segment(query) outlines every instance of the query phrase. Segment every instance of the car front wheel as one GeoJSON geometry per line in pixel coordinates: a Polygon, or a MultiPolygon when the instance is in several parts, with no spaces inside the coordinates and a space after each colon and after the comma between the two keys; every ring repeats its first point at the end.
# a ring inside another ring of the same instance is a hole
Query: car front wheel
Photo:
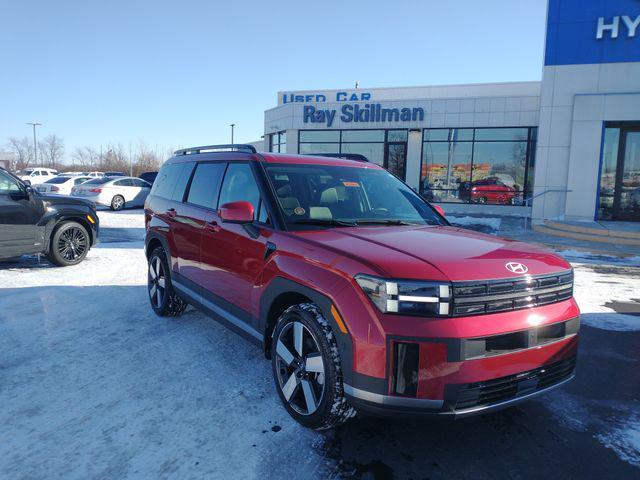
{"type": "Polygon", "coordinates": [[[306,427],[320,430],[334,427],[355,416],[355,411],[348,403],[344,395],[340,356],[332,329],[322,312],[315,304],[306,303],[291,306],[280,316],[273,334],[271,349],[272,368],[276,387],[281,400],[285,408],[294,419],[306,427]]]}
{"type": "Polygon", "coordinates": [[[60,224],[56,229],[52,237],[49,252],[47,256],[50,261],[59,266],[70,266],[80,263],[86,256],[90,247],[90,238],[88,233],[84,226],[76,222],[68,221],[60,224]]]}

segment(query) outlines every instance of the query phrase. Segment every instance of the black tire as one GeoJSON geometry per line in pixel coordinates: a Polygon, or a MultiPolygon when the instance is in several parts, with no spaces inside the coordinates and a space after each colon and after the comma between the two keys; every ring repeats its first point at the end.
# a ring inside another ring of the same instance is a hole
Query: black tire
{"type": "Polygon", "coordinates": [[[125,206],[125,198],[120,195],[115,195],[112,199],[111,204],[111,208],[113,211],[117,211],[122,210],[125,206]]]}
{"type": "Polygon", "coordinates": [[[281,314],[273,333],[271,349],[272,368],[276,389],[285,408],[294,419],[306,427],[318,430],[332,428],[355,416],[355,411],[348,403],[344,395],[341,361],[334,334],[329,323],[324,317],[322,311],[313,303],[304,303],[290,307],[281,314]],[[300,333],[300,348],[289,345],[289,339],[296,343],[296,330],[300,333]]]}
{"type": "Polygon", "coordinates": [[[85,227],[78,223],[73,221],[64,221],[57,226],[53,233],[47,257],[51,263],[60,266],[68,266],[75,265],[84,260],[91,246],[90,237],[85,227]]]}
{"type": "Polygon", "coordinates": [[[162,247],[157,247],[151,254],[148,261],[148,293],[151,306],[155,313],[160,316],[178,316],[182,314],[188,305],[174,290],[172,286],[169,268],[165,253],[162,247]]]}
{"type": "Polygon", "coordinates": [[[479,197],[478,202],[478,203],[482,204],[486,204],[487,202],[487,198],[485,197],[479,197]]]}

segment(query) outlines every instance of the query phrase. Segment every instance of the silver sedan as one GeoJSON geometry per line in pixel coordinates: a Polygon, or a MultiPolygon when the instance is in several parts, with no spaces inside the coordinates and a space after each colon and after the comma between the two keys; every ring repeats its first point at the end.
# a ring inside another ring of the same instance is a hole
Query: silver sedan
{"type": "Polygon", "coordinates": [[[151,185],[143,180],[132,177],[104,177],[93,179],[78,186],[73,188],[71,194],[92,201],[97,205],[109,207],[113,210],[120,210],[126,207],[142,207],[151,189],[151,185]]]}

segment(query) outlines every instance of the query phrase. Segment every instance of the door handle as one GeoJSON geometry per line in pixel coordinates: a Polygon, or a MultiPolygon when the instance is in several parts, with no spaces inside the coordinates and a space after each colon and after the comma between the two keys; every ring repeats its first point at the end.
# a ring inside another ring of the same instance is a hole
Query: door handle
{"type": "Polygon", "coordinates": [[[205,222],[204,227],[207,230],[214,233],[220,231],[220,227],[216,221],[212,219],[212,221],[205,222]]]}
{"type": "Polygon", "coordinates": [[[177,215],[177,211],[173,208],[169,208],[166,213],[169,217],[173,218],[177,215]]]}

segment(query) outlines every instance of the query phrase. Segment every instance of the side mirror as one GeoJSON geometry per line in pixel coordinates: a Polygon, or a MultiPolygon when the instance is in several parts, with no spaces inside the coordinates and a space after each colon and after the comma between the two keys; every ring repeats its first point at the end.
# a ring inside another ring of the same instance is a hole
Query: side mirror
{"type": "Polygon", "coordinates": [[[224,204],[219,208],[219,216],[223,222],[243,224],[254,222],[254,208],[248,201],[237,201],[224,204]]]}
{"type": "Polygon", "coordinates": [[[432,205],[435,210],[443,217],[446,217],[444,209],[439,205],[432,205]]]}

